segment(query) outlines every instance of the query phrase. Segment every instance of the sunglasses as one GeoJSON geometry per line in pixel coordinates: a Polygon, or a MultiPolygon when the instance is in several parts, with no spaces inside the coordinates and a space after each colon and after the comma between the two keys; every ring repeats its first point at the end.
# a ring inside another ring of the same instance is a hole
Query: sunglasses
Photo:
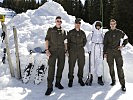
{"type": "Polygon", "coordinates": [[[77,22],[74,24],[81,24],[81,22],[77,22]]]}
{"type": "Polygon", "coordinates": [[[55,22],[61,23],[63,22],[58,20],[55,22]]]}
{"type": "Polygon", "coordinates": [[[109,24],[112,25],[117,25],[115,24],[109,24]]]}

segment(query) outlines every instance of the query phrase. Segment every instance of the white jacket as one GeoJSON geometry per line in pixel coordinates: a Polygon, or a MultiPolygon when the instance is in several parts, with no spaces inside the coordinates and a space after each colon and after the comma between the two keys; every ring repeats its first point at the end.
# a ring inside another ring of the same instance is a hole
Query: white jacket
{"type": "Polygon", "coordinates": [[[87,38],[87,42],[86,46],[89,52],[90,50],[91,52],[91,47],[92,43],[101,43],[102,44],[103,43],[104,35],[102,31],[102,29],[101,27],[98,31],[95,27],[96,22],[100,22],[101,23],[100,21],[95,21],[92,28],[92,33],[89,34],[87,38]]]}

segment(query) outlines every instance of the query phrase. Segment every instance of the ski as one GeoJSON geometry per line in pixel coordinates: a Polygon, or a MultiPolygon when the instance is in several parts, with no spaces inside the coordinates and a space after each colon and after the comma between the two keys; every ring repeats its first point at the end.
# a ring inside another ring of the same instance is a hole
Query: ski
{"type": "MultiPolygon", "coordinates": [[[[37,65],[38,67],[35,74],[34,80],[34,84],[39,85],[43,80],[43,78],[47,70],[47,65],[48,67],[47,60],[45,59],[40,60],[42,61],[38,61],[39,63],[38,64],[40,65],[37,65]]],[[[41,47],[37,47],[33,49],[33,53],[40,53],[38,54],[42,53],[41,54],[45,53],[44,49],[43,51],[41,47]]]]}
{"type": "Polygon", "coordinates": [[[34,80],[34,84],[39,85],[42,81],[44,76],[47,69],[47,66],[43,64],[40,66],[39,65],[37,71],[36,69],[36,74],[34,80]]]}
{"type": "MultiPolygon", "coordinates": [[[[2,63],[5,64],[6,62],[6,48],[4,46],[3,51],[2,63]]],[[[1,34],[1,47],[3,47],[2,44],[4,45],[5,35],[6,37],[4,30],[2,30],[3,32],[1,34]]]]}
{"type": "Polygon", "coordinates": [[[3,51],[2,63],[5,64],[6,62],[6,48],[4,48],[3,51]]]}
{"type": "Polygon", "coordinates": [[[34,62],[33,64],[34,60],[32,53],[32,50],[30,50],[29,58],[30,60],[29,64],[28,64],[24,70],[22,77],[22,82],[26,84],[29,82],[31,75],[31,71],[32,73],[34,66],[34,62]]]}
{"type": "Polygon", "coordinates": [[[35,61],[34,56],[33,58],[33,53],[45,53],[41,51],[40,52],[41,49],[39,48],[40,50],[38,51],[37,49],[37,51],[33,50],[28,51],[30,52],[29,57],[29,61],[30,59],[29,63],[24,70],[22,78],[22,82],[26,84],[29,82],[31,75],[32,71],[36,68],[33,67],[38,66],[37,71],[36,69],[34,80],[34,84],[38,85],[39,84],[41,83],[45,74],[47,70],[47,65],[48,67],[47,62],[47,60],[46,59],[42,59],[41,61],[36,60],[36,61],[40,63],[37,63],[40,65],[35,65],[35,61]]]}
{"type": "Polygon", "coordinates": [[[33,70],[34,65],[32,63],[28,63],[30,64],[25,68],[22,79],[22,82],[25,83],[25,84],[29,82],[32,70],[33,70]]]}

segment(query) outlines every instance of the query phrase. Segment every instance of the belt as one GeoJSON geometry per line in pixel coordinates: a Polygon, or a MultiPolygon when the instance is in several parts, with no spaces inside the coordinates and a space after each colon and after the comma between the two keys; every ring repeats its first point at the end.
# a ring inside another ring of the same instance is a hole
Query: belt
{"type": "Polygon", "coordinates": [[[91,43],[98,44],[104,44],[102,43],[97,43],[93,42],[91,43]]]}

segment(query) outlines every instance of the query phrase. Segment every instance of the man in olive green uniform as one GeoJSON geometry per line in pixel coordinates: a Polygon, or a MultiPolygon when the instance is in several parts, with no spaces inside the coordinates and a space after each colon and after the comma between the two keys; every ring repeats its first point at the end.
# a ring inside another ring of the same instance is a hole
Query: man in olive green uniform
{"type": "Polygon", "coordinates": [[[46,95],[50,95],[53,90],[53,83],[55,71],[55,65],[57,59],[58,63],[57,61],[57,67],[56,80],[55,87],[59,88],[57,89],[61,89],[65,88],[61,85],[60,81],[61,83],[62,73],[64,68],[65,58],[65,47],[67,47],[66,44],[67,44],[66,39],[66,34],[62,27],[61,26],[62,20],[61,22],[61,17],[60,16],[56,17],[56,21],[55,19],[56,24],[53,28],[49,28],[47,32],[47,34],[45,40],[46,55],[49,56],[48,65],[49,65],[48,74],[47,80],[48,88],[45,94],[46,95]]]}
{"type": "Polygon", "coordinates": [[[111,20],[110,21],[110,25],[111,29],[107,32],[106,33],[104,37],[104,55],[107,59],[108,64],[109,66],[110,74],[112,81],[113,82],[109,85],[114,86],[116,83],[115,75],[114,66],[114,58],[116,62],[116,64],[118,76],[121,86],[122,91],[126,91],[125,82],[123,68],[122,69],[123,65],[123,61],[121,53],[121,49],[128,43],[128,38],[124,32],[118,29],[116,29],[116,25],[117,25],[115,20],[113,19],[111,20]]]}
{"type": "Polygon", "coordinates": [[[74,69],[76,61],[78,62],[78,77],[79,79],[78,81],[82,87],[83,86],[85,85],[82,79],[83,77],[83,72],[85,61],[84,47],[87,41],[86,37],[85,32],[80,29],[81,23],[81,19],[79,18],[78,17],[75,21],[75,28],[69,31],[68,36],[68,44],[69,60],[69,71],[68,76],[69,80],[68,87],[72,87],[73,83],[73,77],[74,79],[73,73],[74,75],[74,69]]]}

